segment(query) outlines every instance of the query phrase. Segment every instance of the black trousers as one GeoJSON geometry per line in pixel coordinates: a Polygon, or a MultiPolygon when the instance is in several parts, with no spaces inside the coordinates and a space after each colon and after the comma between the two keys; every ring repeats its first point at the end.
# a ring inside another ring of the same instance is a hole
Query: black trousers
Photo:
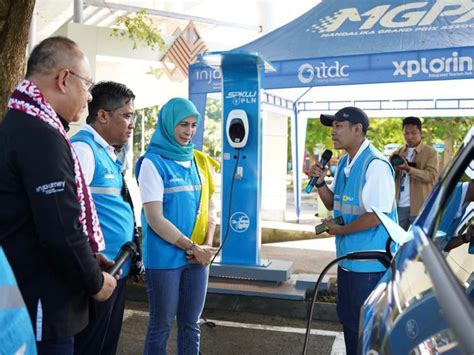
{"type": "Polygon", "coordinates": [[[74,343],[74,354],[79,355],[86,355],[95,354],[100,355],[112,355],[116,354],[117,347],[121,330],[126,296],[125,288],[126,282],[126,278],[117,281],[117,286],[112,295],[107,301],[103,302],[94,301],[95,313],[95,317],[91,319],[88,325],[85,329],[75,336],[74,343]]]}
{"type": "Polygon", "coordinates": [[[60,338],[59,339],[45,340],[36,343],[38,355],[73,355],[74,339],[73,335],[68,337],[60,338]]]}

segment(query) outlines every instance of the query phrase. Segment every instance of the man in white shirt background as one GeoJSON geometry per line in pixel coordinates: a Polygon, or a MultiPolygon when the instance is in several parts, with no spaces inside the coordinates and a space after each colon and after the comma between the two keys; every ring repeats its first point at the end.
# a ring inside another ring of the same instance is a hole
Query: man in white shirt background
{"type": "Polygon", "coordinates": [[[395,179],[397,204],[399,223],[401,227],[407,230],[414,220],[433,187],[438,176],[438,163],[437,152],[433,147],[426,145],[422,142],[422,123],[419,117],[405,117],[402,123],[404,137],[406,145],[394,153],[391,158],[391,162],[396,171],[395,179]]]}

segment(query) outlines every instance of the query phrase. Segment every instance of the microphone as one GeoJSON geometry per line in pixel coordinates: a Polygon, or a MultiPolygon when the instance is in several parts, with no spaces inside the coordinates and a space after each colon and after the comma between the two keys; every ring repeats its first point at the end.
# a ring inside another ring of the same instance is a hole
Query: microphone
{"type": "Polygon", "coordinates": [[[127,260],[129,258],[136,252],[136,246],[134,242],[130,241],[121,246],[120,250],[114,260],[115,263],[107,269],[106,268],[106,272],[112,275],[115,275],[116,273],[123,265],[127,260]]]}
{"type": "MultiPolygon", "coordinates": [[[[322,154],[320,163],[322,166],[324,168],[330,160],[333,154],[331,150],[326,149],[322,154]]],[[[304,191],[309,194],[310,193],[311,193],[315,184],[319,177],[318,175],[317,177],[310,178],[310,180],[304,191]]]]}

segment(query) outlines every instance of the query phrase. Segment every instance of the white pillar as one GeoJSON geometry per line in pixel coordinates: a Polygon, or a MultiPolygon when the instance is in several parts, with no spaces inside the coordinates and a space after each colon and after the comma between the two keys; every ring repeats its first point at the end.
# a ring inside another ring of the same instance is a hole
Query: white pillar
{"type": "Polygon", "coordinates": [[[74,12],[73,21],[76,23],[83,23],[83,0],[74,0],[74,12]]]}
{"type": "MultiPolygon", "coordinates": [[[[292,113],[291,122],[291,137],[292,159],[293,184],[293,188],[295,203],[295,208],[298,209],[301,207],[302,184],[303,176],[303,168],[305,148],[306,135],[308,115],[306,112],[300,112],[296,118],[292,113]],[[297,124],[296,126],[296,120],[298,120],[297,124]]],[[[299,219],[300,216],[295,216],[299,219]]]]}
{"type": "Polygon", "coordinates": [[[263,125],[262,130],[263,134],[262,141],[262,199],[261,212],[262,220],[275,221],[285,221],[286,201],[287,154],[288,114],[263,111],[263,125]]]}
{"type": "Polygon", "coordinates": [[[146,119],[145,115],[142,115],[141,118],[142,118],[141,121],[141,155],[143,155],[145,151],[145,123],[146,119]]]}

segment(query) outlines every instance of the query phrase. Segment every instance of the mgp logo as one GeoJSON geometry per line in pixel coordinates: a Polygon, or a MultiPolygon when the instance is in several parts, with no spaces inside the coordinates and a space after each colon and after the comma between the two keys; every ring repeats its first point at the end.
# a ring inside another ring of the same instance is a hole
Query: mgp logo
{"type": "Polygon", "coordinates": [[[395,31],[409,27],[418,27],[420,28],[432,26],[438,18],[448,18],[450,23],[454,25],[466,24],[474,19],[474,2],[471,0],[439,0],[431,5],[426,1],[420,2],[410,2],[397,6],[390,4],[382,4],[372,8],[362,13],[356,7],[340,9],[331,15],[321,19],[319,25],[314,24],[307,31],[318,32],[322,34],[330,34],[339,31],[347,31],[350,24],[360,24],[357,29],[364,34],[368,34],[378,26],[379,28],[395,31]]]}

